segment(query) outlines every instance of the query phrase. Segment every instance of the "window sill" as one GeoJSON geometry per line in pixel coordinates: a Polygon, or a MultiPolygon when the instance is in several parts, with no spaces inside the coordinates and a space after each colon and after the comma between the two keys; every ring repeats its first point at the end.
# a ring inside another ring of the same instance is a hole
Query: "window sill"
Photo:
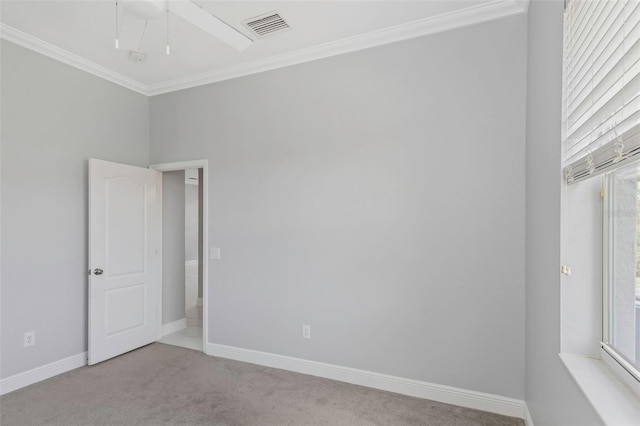
{"type": "Polygon", "coordinates": [[[629,389],[609,370],[601,359],[561,353],[560,358],[599,416],[606,425],[625,425],[636,426],[640,424],[640,399],[629,389]]]}

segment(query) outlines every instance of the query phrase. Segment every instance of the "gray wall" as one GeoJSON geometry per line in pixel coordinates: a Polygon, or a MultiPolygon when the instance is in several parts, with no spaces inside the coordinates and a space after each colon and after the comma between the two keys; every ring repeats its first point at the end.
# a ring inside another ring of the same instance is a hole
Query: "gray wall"
{"type": "Polygon", "coordinates": [[[185,318],[184,304],[185,290],[185,272],[184,268],[185,254],[185,186],[192,186],[184,184],[184,169],[175,171],[162,173],[162,323],[165,324],[185,318]]]}
{"type": "Polygon", "coordinates": [[[197,185],[186,184],[185,189],[185,260],[190,261],[198,261],[199,216],[198,189],[197,185]]]}
{"type": "Polygon", "coordinates": [[[203,168],[198,168],[198,183],[199,181],[198,190],[198,298],[203,299],[204,273],[203,274],[204,267],[204,259],[206,248],[203,247],[204,243],[204,215],[203,211],[204,207],[203,201],[204,191],[202,183],[203,181],[203,168]]]}
{"type": "Polygon", "coordinates": [[[162,275],[162,323],[165,324],[185,318],[185,188],[185,179],[185,170],[163,172],[163,198],[162,275]]]}
{"type": "Polygon", "coordinates": [[[210,246],[222,248],[222,260],[210,262],[209,342],[309,359],[524,399],[524,180],[526,56],[526,17],[520,16],[151,98],[152,163],[209,158],[210,246]],[[301,339],[301,324],[311,324],[312,340],[301,339]]]}
{"type": "Polygon", "coordinates": [[[560,283],[561,289],[560,300],[561,352],[598,358],[600,354],[600,342],[602,338],[602,278],[603,206],[598,194],[603,185],[602,176],[594,178],[563,187],[561,203],[562,250],[561,255],[562,263],[571,266],[572,272],[570,276],[562,275],[560,283]]]}
{"type": "Polygon", "coordinates": [[[527,124],[526,147],[526,237],[526,313],[526,400],[535,425],[588,425],[601,423],[598,417],[561,363],[558,354],[560,350],[560,267],[561,230],[560,225],[561,155],[562,37],[563,1],[533,0],[530,5],[528,17],[527,124]]]}
{"type": "Polygon", "coordinates": [[[0,369],[3,378],[77,354],[87,350],[87,159],[91,157],[141,166],[148,165],[149,142],[148,125],[148,98],[8,42],[2,40],[1,82],[2,120],[1,191],[2,198],[1,333],[2,357],[0,369]],[[36,346],[23,349],[23,332],[36,331],[36,346]]]}

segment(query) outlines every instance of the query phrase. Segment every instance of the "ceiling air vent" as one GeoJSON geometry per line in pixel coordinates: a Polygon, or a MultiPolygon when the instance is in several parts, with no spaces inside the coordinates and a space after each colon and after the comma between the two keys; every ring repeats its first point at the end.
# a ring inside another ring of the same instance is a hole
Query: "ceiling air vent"
{"type": "Polygon", "coordinates": [[[278,12],[271,12],[245,21],[245,25],[251,29],[255,35],[261,38],[290,29],[291,27],[278,12]]]}

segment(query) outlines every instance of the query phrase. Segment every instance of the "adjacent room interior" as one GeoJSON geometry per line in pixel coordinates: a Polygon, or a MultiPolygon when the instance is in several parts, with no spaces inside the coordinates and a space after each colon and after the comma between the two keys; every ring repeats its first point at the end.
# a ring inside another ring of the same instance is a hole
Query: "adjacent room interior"
{"type": "Polygon", "coordinates": [[[167,268],[163,274],[163,328],[160,342],[203,351],[203,276],[201,267],[203,250],[202,225],[202,186],[200,185],[202,169],[193,168],[163,173],[163,268],[167,268]],[[184,251],[180,243],[184,242],[184,251]],[[171,312],[164,313],[165,309],[171,312]]]}

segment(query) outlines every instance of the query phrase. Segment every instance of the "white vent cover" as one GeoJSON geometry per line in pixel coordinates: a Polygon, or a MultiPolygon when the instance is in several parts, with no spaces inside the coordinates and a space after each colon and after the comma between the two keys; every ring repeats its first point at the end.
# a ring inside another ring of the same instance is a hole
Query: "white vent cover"
{"type": "Polygon", "coordinates": [[[290,29],[291,27],[278,12],[271,12],[245,21],[245,25],[252,30],[254,34],[260,38],[290,29]]]}

